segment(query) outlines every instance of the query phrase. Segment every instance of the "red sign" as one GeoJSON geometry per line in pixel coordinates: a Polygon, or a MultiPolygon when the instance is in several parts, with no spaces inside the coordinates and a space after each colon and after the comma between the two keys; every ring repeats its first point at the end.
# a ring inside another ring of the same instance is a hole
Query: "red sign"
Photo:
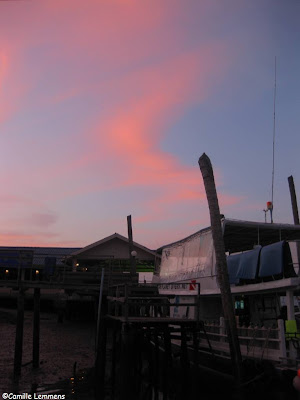
{"type": "Polygon", "coordinates": [[[189,285],[189,290],[196,290],[196,280],[192,280],[190,284],[189,285]]]}

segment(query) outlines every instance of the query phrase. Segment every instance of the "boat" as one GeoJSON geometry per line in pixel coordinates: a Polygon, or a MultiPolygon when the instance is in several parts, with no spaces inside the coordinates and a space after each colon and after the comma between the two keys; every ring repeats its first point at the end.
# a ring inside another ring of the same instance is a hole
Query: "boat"
{"type": "MultiPolygon", "coordinates": [[[[300,238],[300,225],[255,222],[223,218],[221,223],[226,254],[228,274],[238,332],[239,342],[243,360],[262,361],[270,361],[277,370],[291,372],[294,377],[300,363],[300,284],[298,250],[300,238]]],[[[229,356],[230,350],[224,321],[220,289],[217,278],[216,260],[211,227],[207,227],[187,237],[161,248],[162,255],[160,268],[153,280],[158,285],[160,294],[169,296],[174,305],[170,310],[170,317],[193,319],[197,318],[204,323],[205,332],[201,334],[199,346],[203,353],[213,350],[214,354],[223,357],[229,356]]]]}

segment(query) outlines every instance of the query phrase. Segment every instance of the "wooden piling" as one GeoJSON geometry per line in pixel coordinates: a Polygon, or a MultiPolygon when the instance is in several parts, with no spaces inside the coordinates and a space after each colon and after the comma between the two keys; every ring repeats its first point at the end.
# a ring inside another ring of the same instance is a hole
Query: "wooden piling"
{"type": "MultiPolygon", "coordinates": [[[[293,176],[289,176],[288,179],[289,186],[291,199],[292,209],[293,214],[294,222],[295,225],[299,225],[300,223],[299,217],[297,200],[295,187],[294,183],[293,176]]],[[[296,244],[297,251],[298,265],[298,275],[300,275],[300,244],[298,241],[296,244]]]]}
{"type": "Polygon", "coordinates": [[[132,399],[134,391],[133,390],[133,361],[131,352],[132,350],[132,339],[130,330],[131,329],[128,323],[123,323],[121,330],[121,339],[120,370],[122,374],[120,378],[120,399],[123,400],[132,399]]]}
{"type": "Polygon", "coordinates": [[[115,380],[116,366],[117,348],[116,349],[117,343],[117,325],[118,324],[114,323],[112,334],[112,353],[111,372],[111,400],[113,400],[115,397],[115,384],[116,378],[115,380]]]}
{"type": "Polygon", "coordinates": [[[101,322],[100,327],[98,334],[96,359],[95,366],[95,373],[98,380],[96,385],[95,396],[97,400],[104,399],[105,397],[105,380],[106,358],[107,334],[107,322],[104,318],[101,322]]]}
{"type": "Polygon", "coordinates": [[[21,374],[22,359],[23,339],[24,316],[24,289],[21,287],[19,287],[18,300],[17,318],[16,329],[15,343],[14,364],[14,376],[15,378],[20,376],[21,374]]]}
{"type": "Polygon", "coordinates": [[[241,383],[242,367],[242,360],[238,336],[230,286],[229,281],[226,256],[221,223],[221,218],[217,194],[212,165],[210,159],[204,152],[203,154],[199,159],[199,165],[202,175],[208,203],[210,215],[213,240],[216,257],[216,262],[217,278],[220,289],[225,321],[227,330],[231,356],[237,386],[241,383]]]}
{"type": "Polygon", "coordinates": [[[163,374],[162,372],[163,393],[163,400],[167,400],[168,399],[169,389],[169,383],[170,379],[169,375],[169,371],[171,371],[172,365],[172,350],[171,345],[170,330],[169,326],[166,326],[163,333],[164,335],[164,344],[165,350],[164,357],[163,374]]]}
{"type": "Polygon", "coordinates": [[[294,224],[299,225],[300,223],[298,209],[296,193],[294,183],[293,176],[289,176],[288,179],[289,186],[291,199],[292,209],[294,221],[294,224]]]}
{"type": "Polygon", "coordinates": [[[132,222],[131,215],[130,215],[128,216],[127,217],[128,236],[129,250],[130,267],[130,271],[132,278],[136,273],[136,260],[135,255],[134,257],[132,253],[133,251],[133,243],[132,226],[132,222]]]}
{"type": "Polygon", "coordinates": [[[38,368],[39,366],[39,354],[40,332],[40,288],[35,288],[34,291],[34,306],[33,327],[33,368],[38,368]]]}
{"type": "Polygon", "coordinates": [[[154,400],[158,400],[159,398],[159,373],[160,375],[159,366],[159,344],[158,333],[157,328],[154,328],[154,374],[154,396],[154,400]]]}

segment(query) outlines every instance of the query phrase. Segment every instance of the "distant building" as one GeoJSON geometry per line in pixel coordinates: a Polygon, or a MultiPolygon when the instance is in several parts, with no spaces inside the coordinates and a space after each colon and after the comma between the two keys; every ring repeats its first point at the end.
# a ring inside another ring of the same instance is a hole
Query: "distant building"
{"type": "Polygon", "coordinates": [[[18,274],[19,267],[23,267],[25,270],[25,274],[24,278],[33,280],[42,279],[43,275],[53,273],[59,270],[63,270],[65,267],[64,259],[72,253],[79,250],[81,248],[51,247],[34,247],[12,246],[0,246],[0,279],[16,279],[18,274]],[[22,265],[22,258],[27,255],[28,262],[24,265],[22,265]],[[29,259],[31,254],[31,260],[29,259]]]}
{"type": "MultiPolygon", "coordinates": [[[[27,280],[43,280],[60,275],[72,272],[84,272],[99,271],[105,268],[107,273],[120,272],[130,272],[130,266],[129,243],[127,238],[117,233],[113,234],[83,248],[45,247],[0,246],[0,279],[17,279],[20,268],[25,269],[24,278],[27,280]]],[[[138,243],[133,242],[133,249],[136,253],[135,260],[136,266],[136,270],[140,275],[140,281],[150,281],[153,273],[160,262],[162,256],[138,243]]]]}
{"type": "MultiPolygon", "coordinates": [[[[130,272],[130,268],[131,264],[129,252],[129,242],[127,238],[117,233],[115,233],[107,237],[74,252],[67,257],[67,263],[72,266],[72,271],[85,271],[105,268],[107,272],[130,272]]],[[[136,253],[135,260],[137,273],[140,275],[140,281],[149,281],[151,279],[156,267],[159,265],[161,257],[156,251],[151,250],[134,241],[132,250],[136,253]]]]}

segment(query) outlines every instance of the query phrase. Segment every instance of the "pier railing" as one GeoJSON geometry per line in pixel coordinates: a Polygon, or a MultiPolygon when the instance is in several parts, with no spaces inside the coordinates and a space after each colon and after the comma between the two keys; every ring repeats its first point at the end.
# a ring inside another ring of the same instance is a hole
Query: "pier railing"
{"type": "MultiPolygon", "coordinates": [[[[242,355],[245,357],[271,360],[276,361],[282,364],[291,364],[297,362],[297,348],[295,341],[286,341],[284,322],[281,318],[277,322],[277,326],[270,327],[249,325],[249,327],[243,326],[238,327],[238,336],[242,355]]],[[[212,347],[216,351],[222,354],[229,353],[229,347],[224,318],[222,316],[219,321],[205,321],[204,324],[206,333],[212,347]]],[[[206,338],[200,331],[200,344],[203,348],[208,347],[206,338]]]]}
{"type": "MultiPolygon", "coordinates": [[[[128,283],[115,285],[110,287],[110,292],[107,297],[108,303],[108,314],[115,317],[122,317],[127,321],[130,317],[135,318],[162,318],[177,319],[173,315],[171,318],[171,310],[175,308],[183,308],[192,307],[195,311],[193,313],[195,321],[199,320],[199,308],[200,284],[194,284],[197,296],[190,296],[191,298],[190,302],[175,302],[170,301],[170,297],[175,297],[164,294],[159,294],[158,285],[152,284],[145,284],[135,285],[128,283]]],[[[185,288],[186,284],[178,284],[185,288]]]]}

